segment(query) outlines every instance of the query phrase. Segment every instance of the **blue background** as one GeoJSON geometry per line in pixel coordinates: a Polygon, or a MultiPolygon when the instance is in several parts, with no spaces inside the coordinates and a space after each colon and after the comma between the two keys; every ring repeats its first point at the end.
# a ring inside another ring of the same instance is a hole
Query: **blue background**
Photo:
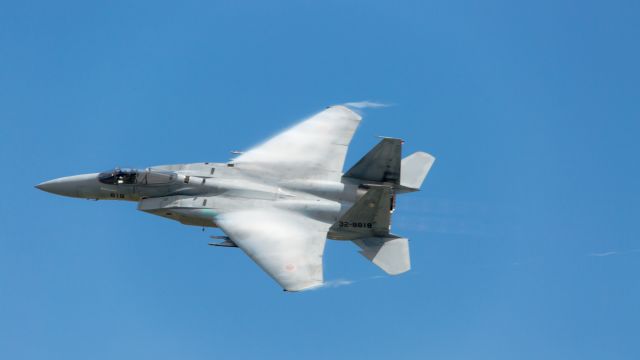
{"type": "Polygon", "coordinates": [[[0,8],[0,154],[2,163],[0,217],[0,359],[195,359],[206,358],[353,359],[640,359],[639,145],[639,1],[447,1],[131,2],[2,2],[0,8]],[[421,192],[403,197],[394,216],[394,231],[411,238],[412,272],[392,279],[362,258],[351,243],[328,242],[325,256],[325,279],[354,281],[351,285],[287,295],[238,250],[207,247],[207,232],[136,211],[134,203],[91,201],[53,196],[32,187],[39,182],[66,175],[99,171],[117,166],[140,167],[161,164],[229,160],[231,150],[243,150],[328,105],[363,100],[380,101],[394,106],[364,110],[365,118],[351,146],[346,166],[350,166],[377,142],[375,134],[405,138],[405,154],[422,149],[438,158],[421,192]]]}

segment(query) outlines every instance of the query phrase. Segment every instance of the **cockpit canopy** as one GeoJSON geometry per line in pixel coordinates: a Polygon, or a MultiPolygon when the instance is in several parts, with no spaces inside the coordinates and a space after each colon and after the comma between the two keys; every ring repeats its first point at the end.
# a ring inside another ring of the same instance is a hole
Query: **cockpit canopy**
{"type": "Polygon", "coordinates": [[[132,169],[123,169],[117,168],[107,172],[103,172],[98,175],[99,181],[103,183],[112,185],[119,184],[136,184],[136,180],[138,176],[139,171],[132,169]]]}
{"type": "Polygon", "coordinates": [[[153,185],[168,184],[176,180],[176,174],[172,172],[159,170],[149,169],[144,170],[115,168],[116,169],[98,174],[98,180],[102,183],[112,185],[128,184],[131,185],[153,185]]]}

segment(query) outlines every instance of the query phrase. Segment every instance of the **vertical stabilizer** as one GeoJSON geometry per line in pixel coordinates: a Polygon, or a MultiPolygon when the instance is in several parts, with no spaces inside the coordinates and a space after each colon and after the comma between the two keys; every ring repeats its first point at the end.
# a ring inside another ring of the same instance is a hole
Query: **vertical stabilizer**
{"type": "Polygon", "coordinates": [[[389,233],[391,210],[391,187],[380,185],[368,185],[370,189],[344,214],[340,218],[331,228],[329,234],[330,238],[343,240],[367,237],[385,236],[389,233]]]}
{"type": "Polygon", "coordinates": [[[400,177],[400,163],[402,147],[402,140],[394,138],[384,138],[373,148],[349,170],[343,176],[367,181],[368,182],[387,183],[398,184],[400,177]]]}

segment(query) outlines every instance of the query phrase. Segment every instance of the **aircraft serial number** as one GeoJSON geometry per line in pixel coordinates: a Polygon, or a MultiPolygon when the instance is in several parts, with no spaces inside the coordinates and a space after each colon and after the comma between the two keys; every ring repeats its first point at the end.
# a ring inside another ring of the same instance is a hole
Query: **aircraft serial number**
{"type": "Polygon", "coordinates": [[[352,222],[348,222],[340,221],[338,225],[340,226],[338,227],[353,228],[372,228],[372,223],[352,222]]]}

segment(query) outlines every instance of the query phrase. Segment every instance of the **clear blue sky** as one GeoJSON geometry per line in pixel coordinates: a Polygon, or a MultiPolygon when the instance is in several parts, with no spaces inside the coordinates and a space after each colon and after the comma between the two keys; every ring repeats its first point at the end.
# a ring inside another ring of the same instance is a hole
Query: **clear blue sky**
{"type": "Polygon", "coordinates": [[[273,2],[210,1],[4,2],[0,5],[0,154],[3,170],[0,209],[0,359],[218,359],[241,358],[316,359],[640,359],[640,309],[639,166],[640,100],[639,1],[453,1],[309,1],[273,2]],[[136,211],[135,203],[96,202],[58,197],[33,189],[35,184],[52,178],[122,166],[137,167],[180,162],[227,161],[231,150],[243,150],[327,105],[362,100],[381,101],[394,106],[367,111],[346,160],[348,167],[377,142],[375,134],[405,138],[405,153],[424,149],[438,158],[422,192],[400,199],[393,230],[411,239],[413,271],[392,279],[362,258],[351,243],[328,242],[325,256],[325,278],[354,280],[352,285],[287,295],[240,251],[207,247],[207,236],[215,231],[186,226],[136,211]]]}

